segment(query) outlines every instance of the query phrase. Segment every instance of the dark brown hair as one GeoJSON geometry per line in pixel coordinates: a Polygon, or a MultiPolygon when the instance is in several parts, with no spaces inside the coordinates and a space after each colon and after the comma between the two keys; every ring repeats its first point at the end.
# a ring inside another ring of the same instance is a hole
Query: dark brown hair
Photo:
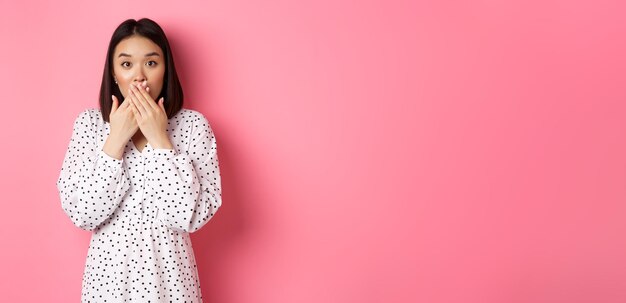
{"type": "Polygon", "coordinates": [[[164,54],[165,68],[163,83],[163,87],[160,94],[156,99],[164,97],[164,107],[168,118],[174,116],[183,106],[183,91],[177,75],[172,54],[169,43],[165,34],[161,27],[155,22],[147,18],[143,18],[138,20],[130,19],[123,22],[117,27],[112,36],[108,48],[107,53],[101,86],[99,100],[100,108],[104,121],[109,122],[109,117],[112,106],[112,99],[111,95],[115,95],[121,104],[124,98],[114,81],[113,74],[113,59],[115,48],[120,41],[133,35],[139,35],[147,38],[159,46],[164,54]]]}

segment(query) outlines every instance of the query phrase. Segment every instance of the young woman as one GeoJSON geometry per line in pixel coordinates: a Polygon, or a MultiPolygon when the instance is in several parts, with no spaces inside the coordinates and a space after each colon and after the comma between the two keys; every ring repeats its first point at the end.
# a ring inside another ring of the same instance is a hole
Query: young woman
{"type": "Polygon", "coordinates": [[[82,281],[81,302],[203,302],[195,259],[189,234],[200,229],[214,216],[221,204],[221,186],[216,139],[208,121],[201,113],[183,107],[183,92],[178,79],[169,43],[161,27],[152,20],[145,18],[137,21],[132,19],[122,22],[113,33],[108,49],[100,92],[99,109],[87,109],[78,114],[57,183],[63,210],[76,226],[92,233],[82,281]]]}

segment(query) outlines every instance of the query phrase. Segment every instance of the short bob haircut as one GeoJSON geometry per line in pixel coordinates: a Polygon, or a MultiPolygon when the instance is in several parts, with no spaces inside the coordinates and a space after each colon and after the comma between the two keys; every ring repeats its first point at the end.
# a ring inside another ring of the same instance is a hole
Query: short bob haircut
{"type": "Polygon", "coordinates": [[[120,102],[124,102],[124,98],[120,91],[119,87],[115,84],[113,76],[113,59],[115,48],[120,41],[133,35],[139,35],[149,39],[160,47],[164,55],[165,69],[163,83],[163,87],[160,94],[156,99],[164,97],[164,106],[168,119],[175,115],[183,106],[184,95],[174,64],[174,60],[169,43],[163,30],[156,22],[147,18],[143,18],[139,20],[129,19],[121,23],[114,32],[110,41],[108,48],[102,80],[99,99],[100,108],[104,121],[109,122],[109,117],[112,107],[112,95],[115,95],[120,102]]]}

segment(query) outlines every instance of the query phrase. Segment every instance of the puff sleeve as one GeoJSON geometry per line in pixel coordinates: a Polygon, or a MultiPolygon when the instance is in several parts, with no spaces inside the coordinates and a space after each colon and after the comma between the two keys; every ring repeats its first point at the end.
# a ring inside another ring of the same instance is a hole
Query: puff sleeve
{"type": "Polygon", "coordinates": [[[56,183],[59,192],[62,208],[65,213],[77,227],[86,230],[93,230],[97,227],[113,213],[130,187],[131,182],[123,167],[123,160],[119,160],[109,156],[102,149],[97,147],[95,140],[96,136],[89,109],[85,110],[78,115],[74,122],[72,135],[65,155],[60,173],[56,183]]]}
{"type": "Polygon", "coordinates": [[[195,232],[205,225],[215,214],[221,205],[221,183],[216,138],[208,121],[201,113],[194,121],[190,134],[190,143],[187,151],[179,152],[175,149],[154,149],[147,164],[148,177],[145,182],[155,195],[157,211],[156,219],[170,229],[185,232],[195,232]]]}

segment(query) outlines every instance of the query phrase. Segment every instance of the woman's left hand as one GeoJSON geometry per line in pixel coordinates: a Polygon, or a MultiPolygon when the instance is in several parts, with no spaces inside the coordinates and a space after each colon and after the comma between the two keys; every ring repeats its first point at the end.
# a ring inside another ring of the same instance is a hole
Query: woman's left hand
{"type": "Polygon", "coordinates": [[[169,149],[173,148],[166,131],[168,123],[168,119],[163,104],[163,97],[160,98],[158,105],[150,95],[148,90],[141,84],[136,85],[131,83],[129,95],[131,100],[135,106],[133,110],[140,130],[150,144],[154,148],[164,148],[169,149]]]}

